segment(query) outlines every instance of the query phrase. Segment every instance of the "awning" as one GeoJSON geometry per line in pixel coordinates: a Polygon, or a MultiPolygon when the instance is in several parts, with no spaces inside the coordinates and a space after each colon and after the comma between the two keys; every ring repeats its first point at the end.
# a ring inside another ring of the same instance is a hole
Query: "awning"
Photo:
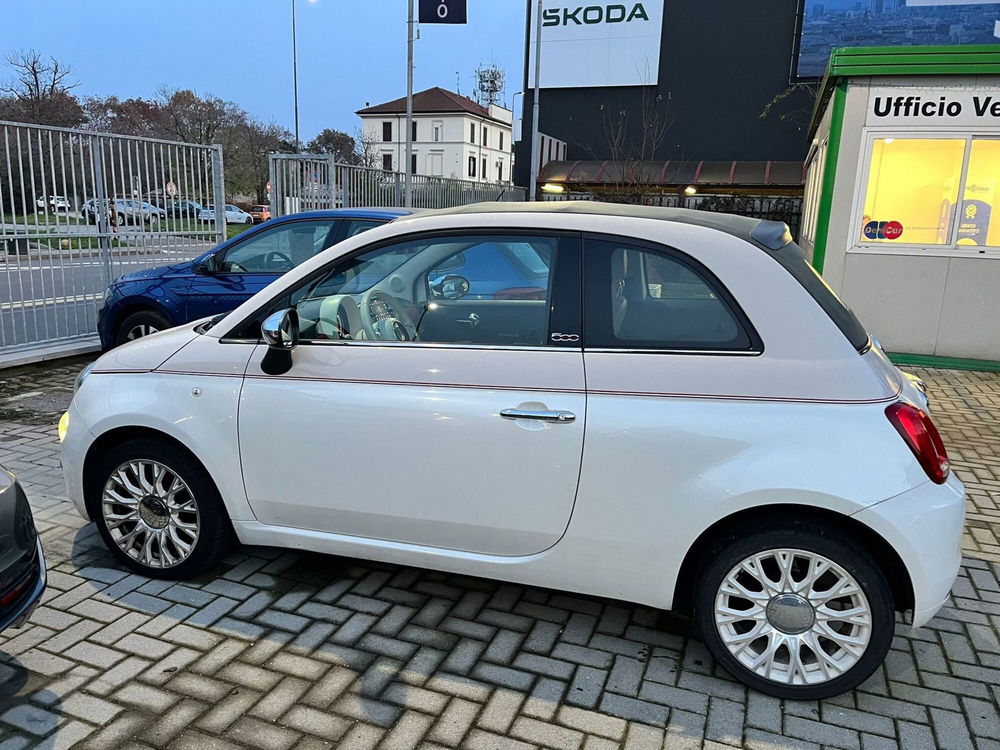
{"type": "Polygon", "coordinates": [[[800,189],[804,186],[804,163],[799,161],[656,161],[628,162],[591,160],[593,161],[551,161],[544,165],[538,178],[539,183],[560,184],[568,187],[617,188],[630,189],[640,187],[663,189],[672,188],[682,189],[688,186],[707,188],[763,189],[767,188],[800,189]]]}

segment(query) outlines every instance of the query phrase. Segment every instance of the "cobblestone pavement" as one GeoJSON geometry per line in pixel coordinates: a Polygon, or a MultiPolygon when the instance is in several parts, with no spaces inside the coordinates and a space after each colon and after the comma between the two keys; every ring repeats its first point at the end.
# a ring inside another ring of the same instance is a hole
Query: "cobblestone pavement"
{"type": "Polygon", "coordinates": [[[855,692],[824,702],[784,702],[749,691],[718,670],[684,623],[642,606],[414,569],[262,548],[242,548],[215,574],[181,584],[151,580],[117,569],[91,525],[85,525],[62,496],[54,424],[69,397],[79,361],[0,373],[0,462],[17,472],[28,488],[50,566],[49,590],[28,626],[0,636],[0,747],[115,747],[402,748],[407,747],[526,748],[670,748],[740,746],[759,748],[1000,748],[1000,509],[1000,375],[925,369],[937,420],[970,496],[965,566],[948,605],[930,626],[912,636],[901,626],[885,666],[855,692]]]}

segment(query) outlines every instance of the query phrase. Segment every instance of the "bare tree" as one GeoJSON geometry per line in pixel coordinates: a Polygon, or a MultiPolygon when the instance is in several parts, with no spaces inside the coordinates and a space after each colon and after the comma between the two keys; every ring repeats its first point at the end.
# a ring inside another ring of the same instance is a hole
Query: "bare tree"
{"type": "Polygon", "coordinates": [[[644,87],[638,109],[621,108],[614,110],[601,103],[600,107],[604,138],[600,151],[592,146],[585,147],[595,159],[606,159],[605,172],[613,194],[622,202],[640,202],[651,177],[644,172],[646,163],[655,159],[669,129],[667,99],[653,87],[644,87]]]}
{"type": "Polygon", "coordinates": [[[14,72],[14,79],[0,87],[0,117],[17,121],[69,127],[81,124],[85,118],[80,104],[71,91],[77,84],[70,81],[71,69],[54,58],[44,59],[41,54],[33,50],[13,53],[5,59],[14,72]]]}
{"type": "Polygon", "coordinates": [[[358,127],[355,131],[354,138],[356,145],[358,158],[357,162],[359,166],[370,168],[381,168],[380,152],[378,142],[369,135],[365,134],[362,128],[358,127]]]}
{"type": "Polygon", "coordinates": [[[764,107],[759,116],[763,120],[774,115],[778,120],[794,124],[799,131],[809,127],[812,114],[812,106],[818,92],[818,87],[817,83],[799,82],[791,85],[774,96],[764,107]]]}

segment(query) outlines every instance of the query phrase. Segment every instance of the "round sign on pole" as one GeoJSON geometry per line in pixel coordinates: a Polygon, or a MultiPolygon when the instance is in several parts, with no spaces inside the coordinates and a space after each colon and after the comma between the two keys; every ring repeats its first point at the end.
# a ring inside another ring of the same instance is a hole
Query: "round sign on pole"
{"type": "Polygon", "coordinates": [[[176,195],[177,189],[175,183],[171,181],[166,184],[166,193],[172,197],[176,195]]]}

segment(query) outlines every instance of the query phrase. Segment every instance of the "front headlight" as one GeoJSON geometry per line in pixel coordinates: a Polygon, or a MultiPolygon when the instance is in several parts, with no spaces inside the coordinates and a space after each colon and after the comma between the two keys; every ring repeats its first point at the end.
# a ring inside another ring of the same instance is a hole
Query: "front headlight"
{"type": "Polygon", "coordinates": [[[69,426],[69,412],[67,411],[62,414],[59,420],[57,428],[58,439],[60,443],[64,442],[69,426]]]}
{"type": "Polygon", "coordinates": [[[83,368],[77,376],[74,385],[74,396],[91,372],[94,366],[94,363],[90,363],[83,368]]]}

